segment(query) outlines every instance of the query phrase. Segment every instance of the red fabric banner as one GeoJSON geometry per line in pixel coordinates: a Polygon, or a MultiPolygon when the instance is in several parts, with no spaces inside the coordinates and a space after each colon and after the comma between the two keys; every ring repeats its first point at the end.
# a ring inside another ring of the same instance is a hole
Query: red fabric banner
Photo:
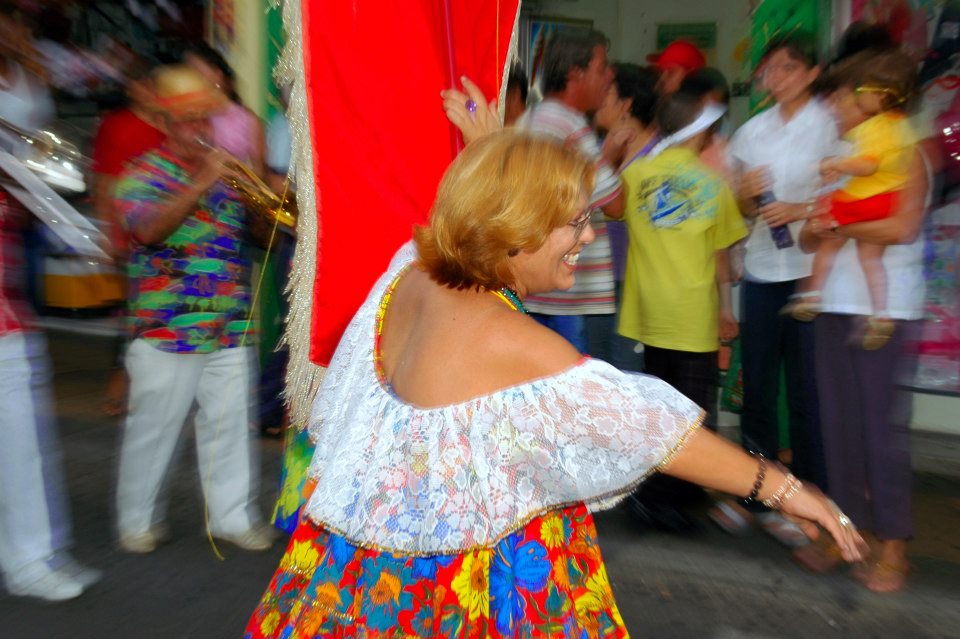
{"type": "Polygon", "coordinates": [[[455,135],[441,110],[440,90],[451,86],[450,73],[469,76],[491,97],[497,96],[517,11],[517,0],[412,0],[405,2],[382,0],[301,0],[305,72],[312,139],[319,236],[311,335],[311,361],[326,367],[345,327],[396,250],[410,238],[414,224],[426,222],[440,178],[456,152],[455,135]]]}

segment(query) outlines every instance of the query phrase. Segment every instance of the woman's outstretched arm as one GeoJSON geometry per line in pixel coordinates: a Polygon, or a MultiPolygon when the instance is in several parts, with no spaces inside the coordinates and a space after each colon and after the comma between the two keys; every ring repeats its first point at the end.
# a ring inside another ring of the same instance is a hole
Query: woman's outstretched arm
{"type": "Polygon", "coordinates": [[[814,486],[805,484],[795,493],[791,488],[797,480],[790,480],[785,472],[772,462],[749,455],[740,448],[711,432],[702,428],[691,435],[683,447],[661,471],[667,474],[706,487],[741,497],[749,497],[760,477],[759,471],[762,463],[764,472],[755,500],[762,501],[786,497],[779,505],[779,510],[797,520],[809,537],[815,537],[817,533],[816,523],[833,536],[846,561],[859,561],[865,557],[867,546],[853,524],[834,504],[814,486]]]}

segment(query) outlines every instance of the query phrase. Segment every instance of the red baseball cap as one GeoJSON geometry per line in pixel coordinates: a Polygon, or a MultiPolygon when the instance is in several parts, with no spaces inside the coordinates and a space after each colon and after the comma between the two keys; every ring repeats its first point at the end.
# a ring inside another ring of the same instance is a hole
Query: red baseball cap
{"type": "Polygon", "coordinates": [[[704,54],[693,44],[684,40],[674,40],[663,51],[658,54],[647,55],[648,62],[655,65],[662,71],[674,66],[678,66],[689,72],[697,70],[705,66],[706,62],[704,54]]]}

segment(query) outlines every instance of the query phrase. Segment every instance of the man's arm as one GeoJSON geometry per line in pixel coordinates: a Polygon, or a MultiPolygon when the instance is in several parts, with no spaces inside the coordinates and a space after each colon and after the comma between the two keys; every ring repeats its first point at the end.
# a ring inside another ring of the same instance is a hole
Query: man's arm
{"type": "Polygon", "coordinates": [[[729,248],[716,251],[716,281],[719,297],[719,336],[722,342],[732,341],[737,335],[740,330],[733,311],[731,288],[732,276],[729,260],[729,248]]]}
{"type": "MultiPolygon", "coordinates": [[[[93,207],[96,218],[112,231],[112,227],[120,222],[114,212],[114,200],[113,195],[117,180],[115,176],[101,173],[94,173],[93,202],[93,207]]],[[[118,259],[117,251],[118,247],[111,246],[102,248],[116,260],[118,259]]],[[[105,235],[112,239],[115,235],[109,231],[105,235]]]]}
{"type": "Polygon", "coordinates": [[[624,214],[625,197],[622,187],[617,193],[615,197],[605,204],[600,207],[606,216],[615,219],[621,219],[624,214]]]}
{"type": "Polygon", "coordinates": [[[197,207],[199,199],[210,188],[197,184],[192,184],[183,191],[167,199],[152,210],[137,216],[130,222],[130,234],[139,244],[150,245],[161,243],[169,237],[197,207]]]}
{"type": "Polygon", "coordinates": [[[167,239],[197,207],[199,200],[222,177],[232,172],[228,165],[229,156],[219,150],[212,150],[204,159],[195,175],[194,181],[183,190],[163,200],[150,210],[144,211],[128,220],[129,233],[139,244],[148,245],[160,243],[167,239]]]}

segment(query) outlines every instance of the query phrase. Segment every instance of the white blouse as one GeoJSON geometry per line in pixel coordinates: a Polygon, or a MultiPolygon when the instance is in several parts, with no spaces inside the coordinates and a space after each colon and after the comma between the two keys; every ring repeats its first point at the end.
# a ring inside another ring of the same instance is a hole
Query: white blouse
{"type": "Polygon", "coordinates": [[[418,408],[396,397],[382,384],[376,370],[374,345],[381,303],[388,286],[415,256],[410,242],[400,250],[344,333],[314,404],[310,432],[316,447],[309,474],[318,483],[306,507],[307,517],[357,544],[405,554],[450,554],[492,545],[543,512],[583,501],[594,508],[611,506],[651,473],[668,462],[702,420],[702,409],[664,382],[649,376],[623,373],[606,363],[588,358],[560,373],[506,388],[470,400],[436,408],[418,408]]]}
{"type": "MultiPolygon", "coordinates": [[[[836,123],[829,111],[818,100],[812,99],[787,122],[782,119],[779,105],[757,115],[744,124],[734,135],[728,150],[733,159],[743,164],[746,171],[766,166],[772,179],[774,196],[780,201],[798,203],[813,201],[821,185],[819,170],[821,160],[828,156],[840,154],[840,149],[836,123]]],[[[745,275],[747,280],[763,282],[779,282],[796,280],[810,275],[812,268],[812,255],[803,254],[798,242],[786,249],[778,249],[771,237],[769,226],[760,218],[756,218],[746,244],[745,275]]],[[[798,220],[788,225],[796,243],[805,220],[798,220]]]]}
{"type": "MultiPolygon", "coordinates": [[[[924,250],[926,243],[926,229],[924,224],[911,244],[886,246],[882,260],[887,279],[887,305],[890,316],[897,320],[917,320],[925,318],[926,282],[924,271],[924,250]]],[[[856,240],[849,239],[838,254],[823,287],[821,295],[823,312],[858,315],[870,315],[873,310],[865,277],[856,252],[856,240]]],[[[921,151],[921,156],[926,170],[929,187],[925,199],[925,211],[929,211],[933,193],[934,177],[927,157],[921,151]]]]}

